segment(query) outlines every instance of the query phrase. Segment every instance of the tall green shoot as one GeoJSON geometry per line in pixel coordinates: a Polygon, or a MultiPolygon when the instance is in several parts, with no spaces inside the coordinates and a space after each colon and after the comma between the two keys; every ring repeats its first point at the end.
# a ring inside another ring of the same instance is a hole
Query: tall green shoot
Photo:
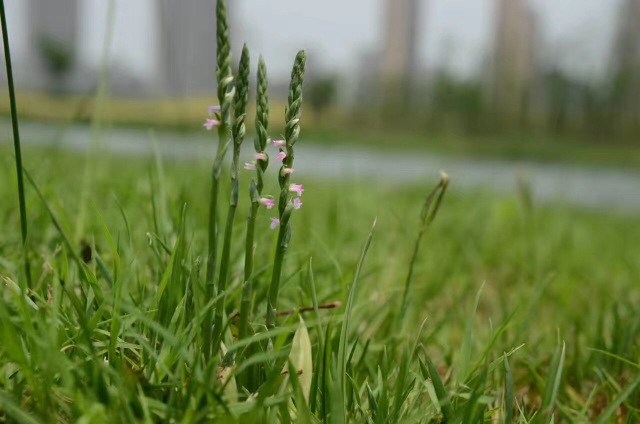
{"type": "Polygon", "coordinates": [[[13,70],[10,51],[10,47],[4,0],[0,0],[0,16],[2,28],[3,45],[5,56],[5,60],[9,93],[11,115],[17,178],[22,242],[23,246],[24,266],[27,287],[32,287],[31,278],[28,243],[28,229],[26,204],[24,190],[24,180],[23,176],[21,147],[14,82],[13,77],[13,70]]]}
{"type": "MultiPolygon", "coordinates": [[[[250,196],[251,204],[247,221],[247,228],[245,252],[244,275],[241,303],[239,327],[239,339],[247,337],[251,310],[251,304],[253,288],[253,255],[255,227],[260,198],[264,184],[264,174],[268,165],[268,156],[266,160],[256,161],[256,180],[252,180],[250,186],[250,196]]],[[[254,143],[256,154],[263,153],[266,149],[269,139],[268,133],[269,121],[269,109],[267,69],[264,60],[261,56],[258,65],[257,78],[256,109],[255,128],[256,132],[254,143]]]]}
{"type": "Polygon", "coordinates": [[[291,75],[285,126],[285,143],[284,147],[286,155],[279,173],[280,194],[278,207],[279,215],[279,228],[275,255],[267,301],[267,328],[271,329],[275,327],[277,302],[283,262],[291,235],[291,227],[289,222],[294,206],[289,202],[290,184],[290,174],[287,170],[293,170],[294,153],[293,148],[299,137],[300,131],[300,121],[302,101],[302,87],[304,78],[306,58],[306,53],[302,49],[296,56],[291,75]]]}
{"type": "Polygon", "coordinates": [[[423,236],[437,215],[442,201],[447,189],[449,180],[447,173],[441,172],[441,178],[439,182],[427,196],[423,204],[420,214],[420,219],[418,233],[415,242],[405,282],[405,286],[403,294],[398,322],[398,331],[402,330],[409,307],[409,301],[412,290],[412,286],[415,263],[417,262],[419,250],[423,236]]]}
{"type": "MultiPolygon", "coordinates": [[[[235,91],[232,85],[233,79],[231,68],[231,50],[226,5],[226,0],[217,0],[216,9],[217,31],[217,67],[216,74],[218,86],[217,94],[220,107],[218,133],[218,146],[212,169],[210,195],[208,234],[208,249],[205,288],[206,299],[211,299],[216,295],[215,279],[218,251],[218,223],[217,219],[218,207],[218,198],[222,166],[228,149],[230,133],[230,114],[235,91]]],[[[207,359],[211,357],[212,315],[213,311],[204,320],[203,331],[204,354],[207,359]]]]}
{"type": "Polygon", "coordinates": [[[214,351],[217,351],[219,344],[223,337],[223,322],[226,298],[225,293],[229,271],[230,254],[233,231],[233,225],[238,202],[239,180],[238,176],[239,172],[240,149],[246,133],[245,121],[249,92],[250,57],[248,47],[244,45],[241,56],[238,73],[238,79],[235,87],[236,91],[233,107],[234,119],[232,127],[233,149],[232,162],[230,171],[231,187],[230,201],[226,219],[226,223],[218,282],[218,300],[215,312],[214,331],[214,351]]]}

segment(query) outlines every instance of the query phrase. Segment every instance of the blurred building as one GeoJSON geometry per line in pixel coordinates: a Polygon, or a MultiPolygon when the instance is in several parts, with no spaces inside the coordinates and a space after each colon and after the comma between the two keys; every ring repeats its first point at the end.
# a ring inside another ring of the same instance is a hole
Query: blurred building
{"type": "Polygon", "coordinates": [[[384,34],[381,69],[381,77],[386,87],[385,98],[394,93],[400,96],[406,96],[411,93],[411,89],[416,81],[419,65],[419,54],[418,37],[421,30],[419,23],[419,6],[420,0],[386,0],[384,12],[384,34]]]}
{"type": "Polygon", "coordinates": [[[79,5],[79,0],[29,0],[27,4],[28,38],[29,49],[24,73],[18,77],[18,82],[30,89],[59,90],[63,91],[69,85],[76,66],[77,41],[79,34],[79,23],[78,19],[79,5]]]}
{"type": "MultiPolygon", "coordinates": [[[[216,86],[216,7],[214,0],[189,0],[187,8],[183,2],[165,0],[160,3],[158,9],[160,62],[158,66],[162,73],[161,83],[166,94],[173,97],[182,97],[215,94],[216,86]]],[[[232,31],[237,27],[235,20],[236,11],[231,0],[228,12],[232,31]]],[[[232,32],[231,37],[234,47],[234,52],[238,51],[237,47],[239,38],[237,32],[232,32]]],[[[239,59],[239,55],[234,55],[234,64],[239,59]]]]}
{"type": "Polygon", "coordinates": [[[496,25],[493,52],[493,65],[491,83],[491,95],[494,112],[500,121],[505,124],[522,124],[526,122],[532,101],[533,88],[538,68],[536,51],[538,38],[536,20],[534,13],[527,0],[496,0],[496,25]]]}
{"type": "Polygon", "coordinates": [[[621,4],[616,36],[613,51],[614,81],[613,100],[617,107],[617,114],[625,123],[635,126],[640,126],[640,0],[624,0],[621,4]]]}

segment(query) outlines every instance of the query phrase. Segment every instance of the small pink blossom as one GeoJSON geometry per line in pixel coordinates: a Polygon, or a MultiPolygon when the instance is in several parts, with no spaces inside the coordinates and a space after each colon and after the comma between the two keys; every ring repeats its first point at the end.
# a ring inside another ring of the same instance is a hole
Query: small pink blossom
{"type": "Polygon", "coordinates": [[[290,175],[294,173],[295,169],[291,168],[282,168],[281,172],[283,176],[284,175],[290,175]]]}
{"type": "Polygon", "coordinates": [[[262,197],[262,198],[258,201],[268,209],[272,209],[275,205],[275,200],[271,198],[262,197]]]}
{"type": "Polygon", "coordinates": [[[285,146],[285,144],[286,144],[284,140],[273,140],[273,145],[278,148],[281,148],[285,146]]]}
{"type": "Polygon", "coordinates": [[[211,130],[214,127],[218,126],[221,123],[217,120],[208,118],[203,125],[207,130],[211,130]]]}
{"type": "Polygon", "coordinates": [[[293,208],[297,210],[301,208],[302,204],[302,202],[299,197],[297,197],[293,199],[293,208]]]}
{"type": "Polygon", "coordinates": [[[220,112],[221,109],[219,105],[212,105],[214,106],[209,106],[207,107],[207,111],[210,117],[211,116],[216,112],[220,112]]]}
{"type": "Polygon", "coordinates": [[[287,156],[287,154],[285,152],[281,151],[278,153],[277,153],[276,157],[281,160],[284,160],[287,156]]]}
{"type": "Polygon", "coordinates": [[[255,154],[255,159],[257,160],[266,161],[267,157],[267,155],[265,153],[261,152],[255,154]]]}
{"type": "Polygon", "coordinates": [[[277,228],[280,224],[280,219],[275,217],[271,217],[270,219],[271,221],[270,228],[273,230],[277,228]]]}
{"type": "Polygon", "coordinates": [[[255,170],[256,168],[254,163],[251,163],[245,162],[244,167],[245,170],[255,170]]]}
{"type": "Polygon", "coordinates": [[[303,186],[302,184],[291,184],[289,187],[289,191],[297,193],[298,196],[301,196],[304,191],[303,186]]]}

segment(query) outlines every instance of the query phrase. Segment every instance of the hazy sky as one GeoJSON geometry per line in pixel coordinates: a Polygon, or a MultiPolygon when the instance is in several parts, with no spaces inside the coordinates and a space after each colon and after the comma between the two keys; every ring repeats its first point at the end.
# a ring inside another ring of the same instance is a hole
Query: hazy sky
{"type": "MultiPolygon", "coordinates": [[[[242,26],[242,35],[253,51],[263,53],[273,75],[287,72],[295,52],[303,47],[311,52],[316,68],[346,72],[354,69],[358,64],[362,53],[375,50],[381,42],[383,0],[229,0],[238,3],[238,21],[242,26]]],[[[620,0],[530,0],[538,15],[548,53],[558,58],[563,64],[589,78],[606,69],[607,53],[620,0]]],[[[423,67],[446,65],[462,74],[468,74],[478,68],[491,40],[494,0],[423,0],[420,16],[422,30],[420,55],[423,67]]],[[[116,4],[116,23],[112,57],[114,62],[130,68],[142,78],[156,74],[155,27],[153,8],[158,0],[115,0],[116,4]]],[[[81,14],[82,36],[79,41],[82,61],[89,66],[97,66],[100,61],[106,23],[107,0],[83,0],[81,14]]],[[[23,54],[26,47],[24,40],[26,26],[24,0],[6,0],[16,56],[23,54]]],[[[187,6],[190,0],[180,0],[187,6]]]]}

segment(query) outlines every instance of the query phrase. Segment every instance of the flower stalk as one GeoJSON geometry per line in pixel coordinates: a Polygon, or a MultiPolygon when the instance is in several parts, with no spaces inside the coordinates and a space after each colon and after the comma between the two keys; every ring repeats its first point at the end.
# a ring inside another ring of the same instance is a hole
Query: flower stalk
{"type": "MultiPolygon", "coordinates": [[[[250,195],[251,205],[247,221],[247,230],[245,252],[244,277],[241,302],[239,328],[239,339],[245,338],[249,332],[249,322],[252,308],[251,304],[253,288],[253,251],[256,219],[258,210],[261,203],[268,208],[274,207],[275,201],[261,197],[264,184],[264,174],[268,165],[268,155],[265,160],[256,161],[255,169],[256,173],[256,179],[252,179],[250,186],[250,195]]],[[[257,77],[256,112],[255,126],[256,132],[254,143],[256,154],[264,154],[269,141],[268,133],[269,121],[269,109],[267,69],[264,60],[260,57],[258,66],[257,77]]]]}
{"type": "MultiPolygon", "coordinates": [[[[217,93],[220,109],[217,117],[218,125],[218,146],[212,170],[210,196],[208,234],[208,248],[205,291],[208,300],[215,297],[217,293],[215,283],[215,279],[218,251],[218,224],[217,220],[218,198],[221,171],[230,140],[230,113],[235,93],[232,83],[233,79],[231,68],[231,50],[226,5],[226,0],[217,0],[216,7],[217,35],[217,64],[216,75],[218,87],[217,93]]],[[[207,360],[211,358],[213,352],[211,352],[213,311],[207,314],[203,324],[203,339],[205,356],[207,360]]]]}
{"type": "Polygon", "coordinates": [[[227,285],[231,245],[233,233],[233,224],[238,202],[240,149],[246,135],[245,119],[249,93],[249,83],[250,61],[249,51],[245,43],[243,48],[239,65],[233,107],[234,120],[232,127],[233,150],[231,167],[230,171],[231,193],[226,221],[225,232],[221,257],[217,291],[218,295],[213,331],[214,351],[218,349],[223,337],[223,321],[226,297],[225,292],[227,285]]]}
{"type": "Polygon", "coordinates": [[[301,195],[303,186],[290,183],[291,172],[282,172],[288,169],[293,169],[294,153],[293,148],[299,137],[300,131],[300,121],[302,101],[302,88],[304,77],[306,57],[304,50],[297,53],[292,71],[285,120],[285,136],[284,145],[281,147],[286,155],[282,161],[282,165],[279,175],[280,194],[278,207],[279,215],[279,228],[271,281],[268,294],[267,305],[267,328],[272,330],[275,326],[277,313],[277,303],[283,262],[291,235],[291,227],[289,222],[294,206],[289,201],[289,196],[292,191],[290,186],[296,186],[294,191],[301,195]]]}

